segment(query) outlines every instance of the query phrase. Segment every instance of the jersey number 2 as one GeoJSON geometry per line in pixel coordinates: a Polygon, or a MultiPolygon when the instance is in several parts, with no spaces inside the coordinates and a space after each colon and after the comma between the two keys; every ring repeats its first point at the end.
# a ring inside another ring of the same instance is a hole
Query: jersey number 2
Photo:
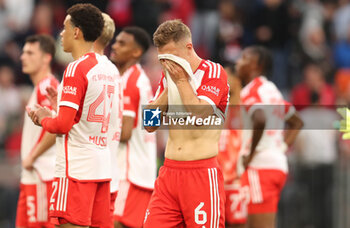
{"type": "Polygon", "coordinates": [[[88,114],[87,119],[87,121],[92,122],[102,123],[101,133],[106,133],[108,130],[108,128],[112,106],[113,97],[114,93],[114,86],[108,85],[107,86],[107,91],[106,90],[106,86],[105,84],[102,91],[96,100],[90,105],[88,114]],[[103,113],[102,115],[98,114],[96,114],[96,110],[102,103],[103,105],[103,113]],[[106,103],[106,98],[107,98],[108,101],[106,103]],[[106,92],[107,92],[107,96],[106,96],[106,92]]]}

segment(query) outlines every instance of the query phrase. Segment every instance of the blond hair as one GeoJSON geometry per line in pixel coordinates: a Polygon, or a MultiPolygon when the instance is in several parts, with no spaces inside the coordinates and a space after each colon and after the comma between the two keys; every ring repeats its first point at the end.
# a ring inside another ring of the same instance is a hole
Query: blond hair
{"type": "Polygon", "coordinates": [[[113,20],[108,14],[104,13],[102,13],[102,14],[104,21],[104,26],[101,34],[97,40],[97,42],[103,46],[105,48],[110,42],[113,38],[115,31],[115,24],[113,20]]]}
{"type": "Polygon", "coordinates": [[[167,44],[172,41],[177,42],[183,39],[184,38],[190,38],[191,40],[191,34],[190,30],[187,25],[185,25],[180,19],[177,19],[173,20],[169,20],[164,22],[160,25],[159,26],[153,35],[153,41],[155,46],[157,47],[161,47],[167,44]]]}

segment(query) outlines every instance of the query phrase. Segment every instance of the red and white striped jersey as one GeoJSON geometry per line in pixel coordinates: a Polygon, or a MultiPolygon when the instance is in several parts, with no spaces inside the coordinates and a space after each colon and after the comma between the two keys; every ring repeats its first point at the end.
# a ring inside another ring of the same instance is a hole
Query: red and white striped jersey
{"type": "Polygon", "coordinates": [[[286,102],[277,88],[272,82],[262,76],[256,78],[243,88],[241,92],[242,113],[244,129],[243,132],[243,142],[240,155],[249,155],[252,141],[252,122],[251,117],[255,110],[260,109],[264,111],[266,117],[265,130],[256,148],[255,154],[252,160],[249,164],[250,167],[268,169],[277,169],[287,173],[288,171],[287,159],[285,153],[287,149],[287,146],[284,141],[283,131],[285,124],[285,120],[289,118],[295,111],[294,107],[286,102]]]}
{"type": "MultiPolygon", "coordinates": [[[[22,133],[21,152],[21,156],[22,160],[26,158],[33,150],[42,139],[45,131],[42,127],[36,126],[28,116],[25,112],[24,119],[24,125],[22,133]]],[[[41,180],[45,181],[52,180],[54,176],[55,156],[56,151],[55,145],[49,149],[43,154],[37,158],[33,166],[37,172],[41,180]]],[[[31,96],[28,102],[27,106],[34,109],[35,105],[37,104],[51,108],[49,100],[46,97],[46,89],[49,85],[57,89],[58,83],[57,79],[54,76],[50,75],[43,79],[35,86],[31,96]]],[[[36,183],[37,178],[35,173],[22,168],[21,183],[24,184],[32,184],[36,183]]]]}
{"type": "MultiPolygon", "coordinates": [[[[227,75],[225,71],[221,65],[217,63],[212,62],[208,60],[202,60],[199,66],[194,73],[195,80],[200,82],[199,86],[196,90],[198,98],[207,101],[213,108],[215,114],[221,119],[225,119],[225,115],[227,108],[229,96],[229,87],[227,83],[227,75]]],[[[159,85],[153,100],[157,99],[167,85],[166,79],[163,73],[160,81],[159,85]]]]}
{"type": "Polygon", "coordinates": [[[114,105],[120,98],[116,91],[117,86],[116,79],[119,74],[117,69],[105,56],[101,56],[95,53],[88,53],[77,60],[69,64],[65,71],[61,84],[62,91],[58,92],[58,107],[65,106],[76,109],[77,113],[74,119],[74,124],[70,131],[64,135],[57,135],[56,143],[58,147],[55,172],[55,177],[67,177],[77,181],[106,181],[111,179],[110,149],[108,145],[108,135],[111,128],[110,120],[114,105]]]}
{"type": "Polygon", "coordinates": [[[142,118],[142,105],[147,105],[149,100],[152,98],[153,94],[150,82],[147,76],[139,64],[137,64],[130,67],[121,77],[124,90],[124,107],[123,116],[134,117],[134,123],[131,138],[125,143],[120,143],[117,155],[118,163],[118,169],[120,172],[120,176],[121,180],[128,180],[134,184],[149,189],[153,189],[156,176],[156,137],[155,133],[149,133],[142,128],[143,119],[142,118]]]}

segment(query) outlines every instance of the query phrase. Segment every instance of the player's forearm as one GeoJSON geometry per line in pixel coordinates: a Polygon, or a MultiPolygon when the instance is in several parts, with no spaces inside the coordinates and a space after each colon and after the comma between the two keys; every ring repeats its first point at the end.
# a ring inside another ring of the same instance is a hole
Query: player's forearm
{"type": "Polygon", "coordinates": [[[204,118],[208,116],[213,114],[213,109],[207,102],[203,100],[198,98],[194,92],[192,87],[188,81],[184,80],[185,81],[178,81],[176,84],[182,101],[185,107],[185,109],[193,115],[199,117],[204,118]]]}
{"type": "Polygon", "coordinates": [[[250,153],[250,159],[251,161],[256,152],[256,148],[263,134],[265,127],[266,120],[264,114],[262,110],[256,110],[253,115],[252,117],[253,123],[253,131],[251,148],[250,153]]]}
{"type": "MultiPolygon", "coordinates": [[[[154,109],[159,108],[161,111],[161,120],[163,117],[163,113],[167,111],[168,107],[168,88],[165,88],[163,92],[159,95],[159,97],[148,105],[147,105],[145,109],[154,109]]],[[[145,129],[149,132],[153,132],[159,128],[157,127],[155,127],[145,126],[145,129]]]]}
{"type": "Polygon", "coordinates": [[[163,111],[165,111],[167,110],[168,102],[168,88],[165,88],[163,92],[161,93],[157,99],[149,103],[150,104],[146,106],[146,109],[150,109],[158,107],[163,111]]]}
{"type": "Polygon", "coordinates": [[[33,158],[35,160],[43,154],[50,148],[55,144],[56,136],[55,134],[50,134],[52,133],[45,132],[42,139],[41,140],[38,144],[33,151],[31,155],[33,158]]]}
{"type": "Polygon", "coordinates": [[[285,143],[289,146],[294,142],[300,130],[303,126],[304,125],[302,120],[295,114],[289,118],[286,122],[288,126],[288,128],[285,132],[285,136],[284,139],[285,143]]]}
{"type": "Polygon", "coordinates": [[[53,118],[48,117],[44,118],[41,122],[42,127],[47,131],[54,134],[66,134],[69,132],[73,125],[75,116],[76,116],[77,110],[74,109],[69,107],[63,106],[61,106],[57,117],[53,118]]]}
{"type": "Polygon", "coordinates": [[[263,134],[264,130],[265,129],[258,128],[257,129],[253,129],[252,143],[251,146],[250,155],[249,155],[251,158],[252,159],[255,154],[256,150],[256,148],[263,134]]]}
{"type": "Polygon", "coordinates": [[[134,117],[124,115],[123,118],[122,125],[122,129],[121,133],[120,142],[121,142],[125,143],[129,141],[132,135],[133,127],[135,119],[134,117]]]}

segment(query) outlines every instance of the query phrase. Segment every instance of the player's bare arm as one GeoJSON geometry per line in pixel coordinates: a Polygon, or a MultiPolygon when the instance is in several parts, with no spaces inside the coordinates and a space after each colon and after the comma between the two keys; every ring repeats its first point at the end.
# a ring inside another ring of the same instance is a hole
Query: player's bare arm
{"type": "MultiPolygon", "coordinates": [[[[168,107],[168,88],[166,87],[156,100],[155,100],[149,104],[146,108],[147,109],[152,109],[158,107],[162,111],[161,114],[161,118],[163,118],[163,113],[167,111],[168,107]]],[[[145,129],[149,132],[154,132],[159,127],[151,127],[145,126],[145,129]]]]}
{"type": "Polygon", "coordinates": [[[255,154],[256,150],[256,148],[263,134],[265,126],[266,120],[265,114],[264,114],[263,110],[259,109],[258,109],[253,113],[252,117],[253,127],[253,131],[252,142],[250,150],[250,154],[246,157],[244,159],[244,165],[246,169],[253,158],[255,154]]]}
{"type": "Polygon", "coordinates": [[[28,170],[32,170],[33,169],[33,165],[37,158],[39,157],[46,152],[50,148],[55,144],[56,135],[55,134],[51,134],[47,132],[45,132],[42,139],[39,143],[33,150],[22,162],[23,167],[28,170]]]}
{"type": "Polygon", "coordinates": [[[204,100],[198,98],[194,92],[189,82],[189,77],[185,70],[180,66],[172,61],[168,60],[162,60],[162,64],[164,68],[168,71],[172,79],[176,85],[181,97],[181,99],[187,111],[193,113],[191,114],[203,118],[213,114],[213,110],[208,102],[204,100]]]}
{"type": "Polygon", "coordinates": [[[132,134],[133,127],[135,119],[134,117],[127,116],[123,116],[122,125],[122,130],[121,135],[120,142],[127,142],[131,138],[132,134]]]}
{"type": "Polygon", "coordinates": [[[285,135],[284,140],[287,145],[287,146],[291,146],[291,145],[295,140],[300,130],[303,126],[304,125],[303,122],[297,114],[298,113],[296,113],[286,120],[286,123],[288,127],[286,131],[285,130],[285,135]]]}

